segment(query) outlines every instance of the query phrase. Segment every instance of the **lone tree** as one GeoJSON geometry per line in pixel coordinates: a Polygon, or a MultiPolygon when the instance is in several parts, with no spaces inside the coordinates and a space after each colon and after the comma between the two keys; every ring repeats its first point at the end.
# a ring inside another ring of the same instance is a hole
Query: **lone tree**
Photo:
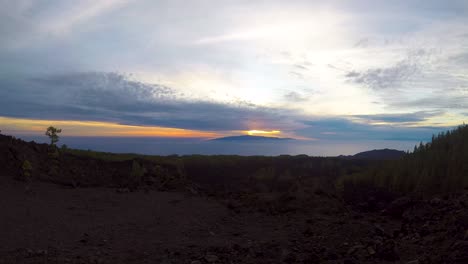
{"type": "Polygon", "coordinates": [[[50,139],[51,141],[51,145],[53,146],[58,142],[59,138],[58,134],[62,132],[62,130],[54,127],[53,126],[49,126],[51,127],[48,127],[45,133],[50,139]]]}

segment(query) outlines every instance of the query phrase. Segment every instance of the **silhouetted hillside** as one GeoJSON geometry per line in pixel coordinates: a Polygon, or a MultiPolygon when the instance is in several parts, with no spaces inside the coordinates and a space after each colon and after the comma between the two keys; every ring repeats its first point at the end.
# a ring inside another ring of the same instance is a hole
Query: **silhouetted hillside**
{"type": "Polygon", "coordinates": [[[28,163],[30,180],[37,180],[78,187],[103,186],[135,189],[141,187],[159,189],[180,189],[186,187],[186,182],[181,168],[173,161],[150,160],[141,155],[133,155],[125,154],[121,155],[68,149],[61,149],[45,144],[40,144],[33,142],[28,142],[9,136],[0,135],[0,164],[4,165],[0,171],[0,175],[10,175],[20,180],[24,180],[24,166],[28,163]]]}
{"type": "MultiPolygon", "coordinates": [[[[273,157],[265,156],[208,155],[166,156],[152,156],[133,154],[119,154],[72,149],[58,149],[45,144],[38,144],[34,142],[28,142],[9,136],[0,135],[0,163],[5,165],[0,172],[9,175],[22,175],[22,165],[27,161],[31,166],[31,176],[35,179],[69,185],[85,187],[90,186],[110,186],[134,189],[142,188],[171,189],[179,189],[190,185],[189,181],[210,189],[228,188],[232,189],[253,188],[258,187],[271,190],[278,189],[287,189],[294,185],[296,179],[300,178],[304,181],[320,182],[321,188],[332,188],[334,180],[338,178],[343,171],[349,173],[361,171],[373,161],[359,160],[348,160],[331,157],[310,157],[306,155],[291,156],[287,155],[273,157]]],[[[266,137],[244,136],[248,138],[252,137],[261,140],[266,137]]],[[[273,140],[285,140],[283,139],[273,138],[273,140]]]]}
{"type": "Polygon", "coordinates": [[[404,151],[402,151],[391,149],[381,149],[379,150],[374,150],[357,153],[358,154],[353,155],[354,158],[364,159],[379,160],[393,160],[398,159],[402,157],[406,154],[404,151]]]}
{"type": "Polygon", "coordinates": [[[358,153],[354,155],[348,156],[339,156],[340,158],[351,159],[373,160],[396,160],[402,157],[406,154],[404,151],[389,149],[385,148],[387,149],[382,149],[366,151],[358,153]]]}
{"type": "Polygon", "coordinates": [[[426,194],[442,192],[450,192],[468,187],[468,126],[464,125],[450,131],[443,132],[436,136],[433,136],[432,141],[426,144],[420,143],[419,146],[415,146],[414,151],[410,154],[403,156],[400,160],[388,162],[381,166],[376,167],[365,172],[345,177],[347,183],[352,185],[363,184],[368,184],[373,186],[382,187],[392,191],[403,193],[408,192],[416,192],[420,194],[426,194]]]}

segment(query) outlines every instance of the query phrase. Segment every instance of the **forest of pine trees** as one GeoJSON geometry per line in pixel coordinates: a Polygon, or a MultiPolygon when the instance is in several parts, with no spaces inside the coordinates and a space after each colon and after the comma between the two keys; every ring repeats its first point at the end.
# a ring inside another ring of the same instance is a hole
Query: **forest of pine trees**
{"type": "Polygon", "coordinates": [[[434,135],[431,142],[425,144],[421,143],[415,147],[413,152],[409,153],[399,160],[394,161],[390,161],[360,173],[346,176],[340,181],[344,186],[351,187],[364,184],[382,188],[398,193],[430,194],[451,192],[468,187],[468,125],[463,125],[451,131],[443,132],[438,135],[434,135]]]}

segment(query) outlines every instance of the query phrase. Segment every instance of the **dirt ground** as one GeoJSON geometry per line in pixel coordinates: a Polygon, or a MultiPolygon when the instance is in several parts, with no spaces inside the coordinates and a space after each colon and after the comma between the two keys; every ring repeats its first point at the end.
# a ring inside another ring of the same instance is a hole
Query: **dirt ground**
{"type": "Polygon", "coordinates": [[[0,263],[158,263],[162,264],[255,263],[327,263],[332,264],[387,263],[422,264],[429,263],[468,263],[468,190],[454,195],[420,199],[402,197],[389,201],[373,194],[359,195],[367,199],[344,202],[338,191],[324,186],[333,186],[331,179],[325,177],[305,179],[287,178],[288,187],[267,188],[262,181],[246,181],[250,186],[239,188],[239,177],[206,178],[204,174],[207,170],[200,170],[199,177],[185,177],[179,167],[138,158],[119,161],[109,161],[65,153],[58,156],[50,155],[51,148],[46,145],[26,142],[6,136],[0,136],[0,250],[0,263]],[[25,160],[32,162],[31,178],[26,177],[25,160]],[[147,173],[137,173],[143,165],[147,173]],[[203,178],[218,180],[216,184],[211,181],[203,178]]]}
{"type": "Polygon", "coordinates": [[[0,263],[233,263],[456,263],[468,263],[466,252],[468,241],[468,232],[462,229],[468,224],[465,203],[436,200],[416,212],[403,208],[407,216],[392,218],[381,213],[359,213],[339,204],[338,200],[325,194],[315,194],[316,204],[306,209],[297,208],[299,203],[290,202],[291,208],[284,212],[274,213],[247,204],[240,198],[231,200],[192,194],[188,192],[172,192],[144,191],[128,192],[112,188],[70,188],[50,183],[34,182],[29,191],[25,191],[25,183],[3,176],[0,185],[0,263]],[[454,205],[452,223],[439,211],[454,205]]]}

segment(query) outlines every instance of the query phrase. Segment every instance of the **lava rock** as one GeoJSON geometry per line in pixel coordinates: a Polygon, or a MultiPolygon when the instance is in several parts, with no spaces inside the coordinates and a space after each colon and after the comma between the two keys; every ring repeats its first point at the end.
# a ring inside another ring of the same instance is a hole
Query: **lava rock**
{"type": "Polygon", "coordinates": [[[212,254],[208,254],[205,256],[205,260],[210,263],[214,263],[218,261],[219,260],[218,256],[212,254]]]}

